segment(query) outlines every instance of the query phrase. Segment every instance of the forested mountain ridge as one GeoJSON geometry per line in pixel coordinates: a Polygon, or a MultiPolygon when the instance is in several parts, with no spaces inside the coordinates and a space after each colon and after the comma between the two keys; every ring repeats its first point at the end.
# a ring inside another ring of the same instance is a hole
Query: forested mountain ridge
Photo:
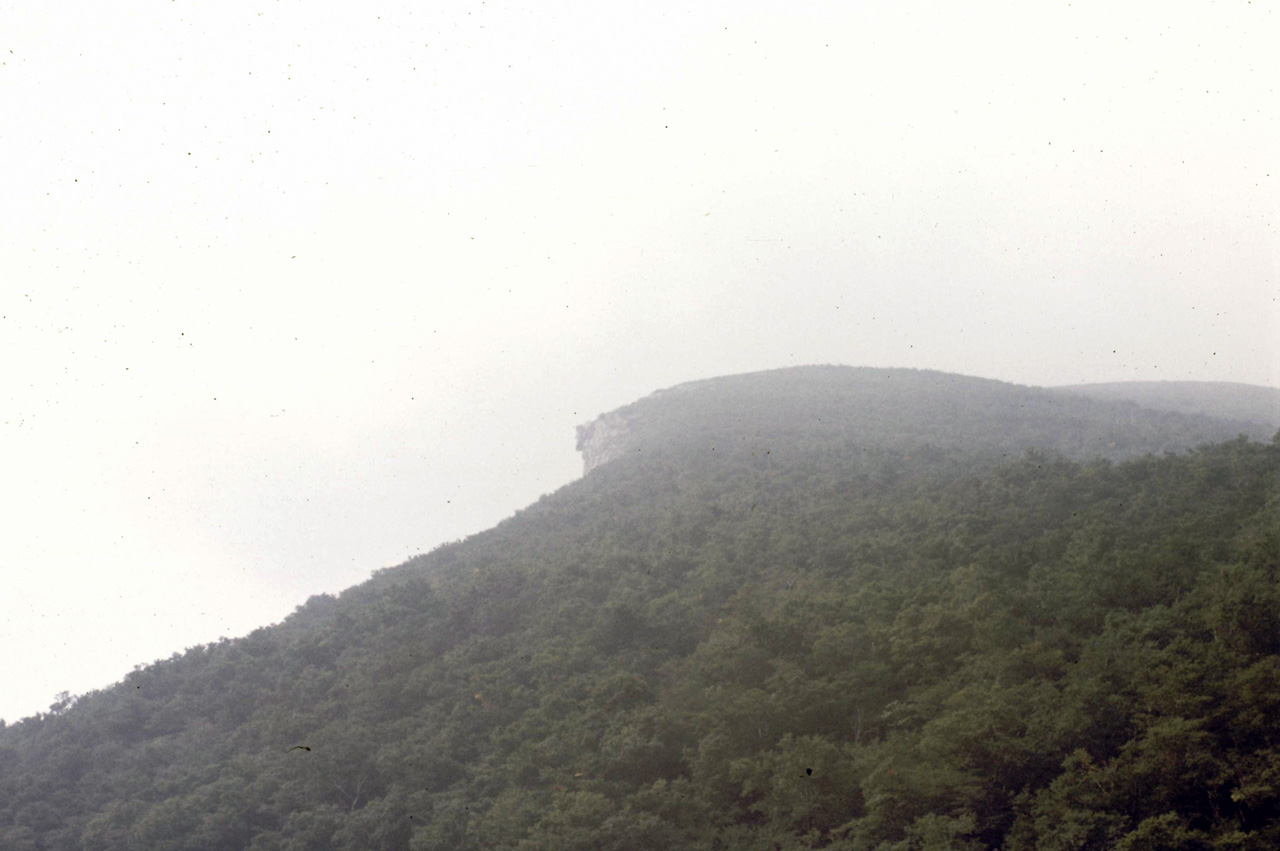
{"type": "Polygon", "coordinates": [[[1091,446],[1134,456],[1142,440],[1163,450],[1194,439],[1205,418],[1133,416],[1143,438],[1123,439],[1128,406],[1082,400],[1060,402],[1062,434],[1049,416],[1017,420],[1027,397],[1013,386],[927,373],[912,392],[876,394],[875,374],[815,370],[807,390],[777,373],[693,385],[637,402],[638,446],[483,534],[388,569],[338,597],[315,597],[282,624],[137,669],[118,686],[55,705],[48,714],[0,729],[0,849],[342,849],[594,849],[1277,848],[1280,839],[1280,444],[1237,439],[1174,454],[1088,460],[1091,446]],[[944,391],[955,384],[981,396],[969,413],[944,391]]]}
{"type": "Polygon", "coordinates": [[[934,448],[999,457],[1033,448],[1083,459],[1097,457],[1118,459],[1148,452],[1174,451],[1243,434],[1265,441],[1276,428],[1229,416],[1210,416],[1201,412],[1143,408],[1120,396],[1099,399],[1088,393],[1031,387],[929,370],[813,366],[782,369],[696,381],[663,390],[607,414],[579,429],[579,448],[593,467],[591,455],[612,457],[679,445],[700,448],[705,453],[743,448],[766,452],[775,444],[788,449],[855,443],[887,449],[934,448]],[[603,432],[603,446],[593,445],[596,431],[603,432]]]}
{"type": "Polygon", "coordinates": [[[1240,383],[1177,381],[1143,382],[1142,381],[1075,385],[1053,388],[1058,392],[1080,395],[1099,399],[1128,401],[1145,408],[1207,415],[1254,425],[1241,431],[1258,436],[1256,431],[1280,428],[1280,389],[1240,383]]]}

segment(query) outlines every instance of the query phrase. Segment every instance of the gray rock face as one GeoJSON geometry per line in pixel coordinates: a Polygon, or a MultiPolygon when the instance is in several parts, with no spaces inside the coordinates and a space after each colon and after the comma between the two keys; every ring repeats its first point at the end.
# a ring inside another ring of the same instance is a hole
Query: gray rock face
{"type": "Polygon", "coordinates": [[[627,419],[616,411],[602,415],[590,422],[577,427],[577,449],[583,456],[585,475],[601,465],[617,458],[625,453],[630,430],[627,419]]]}

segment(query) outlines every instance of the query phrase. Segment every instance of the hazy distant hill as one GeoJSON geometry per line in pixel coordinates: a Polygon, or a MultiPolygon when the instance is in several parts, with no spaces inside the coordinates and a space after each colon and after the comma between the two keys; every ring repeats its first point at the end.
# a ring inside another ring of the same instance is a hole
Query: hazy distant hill
{"type": "Polygon", "coordinates": [[[1140,382],[1135,381],[1064,386],[1053,389],[1061,392],[1100,399],[1130,401],[1147,408],[1193,414],[1203,414],[1224,419],[1258,424],[1274,430],[1280,427],[1280,389],[1239,383],[1178,381],[1140,382]]]}
{"type": "Polygon", "coordinates": [[[940,373],[812,367],[696,382],[648,397],[599,419],[578,437],[601,453],[592,472],[487,531],[392,568],[339,596],[315,596],[281,624],[139,667],[115,687],[55,703],[48,713],[0,729],[0,850],[74,851],[695,851],[1280,848],[1280,445],[1238,439],[1171,453],[1235,431],[1221,421],[940,373]]]}
{"type": "Polygon", "coordinates": [[[1258,439],[1269,438],[1272,431],[1243,421],[1151,406],[1137,407],[1122,399],[1098,399],[1087,393],[1068,393],[928,370],[820,366],[782,369],[692,382],[659,392],[603,416],[579,429],[579,445],[590,468],[603,459],[653,448],[694,447],[703,452],[801,450],[852,445],[898,449],[924,447],[1001,457],[1034,448],[1082,459],[1096,456],[1117,459],[1147,452],[1175,451],[1245,433],[1258,439]]]}

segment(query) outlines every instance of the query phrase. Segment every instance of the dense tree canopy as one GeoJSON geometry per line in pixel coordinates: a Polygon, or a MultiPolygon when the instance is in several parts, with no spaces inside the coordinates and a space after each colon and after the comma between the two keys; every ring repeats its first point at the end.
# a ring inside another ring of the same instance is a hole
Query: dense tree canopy
{"type": "MultiPolygon", "coordinates": [[[[383,572],[338,597],[316,596],[283,623],[138,668],[112,689],[57,700],[48,713],[0,729],[0,848],[18,851],[374,851],[612,849],[1274,849],[1280,842],[1280,443],[1242,439],[1120,462],[1066,458],[1064,440],[1082,450],[1109,425],[1072,408],[1067,436],[1013,454],[997,426],[1010,402],[995,389],[980,413],[941,415],[913,393],[897,441],[838,426],[793,396],[765,407],[773,426],[693,392],[656,397],[682,410],[685,440],[660,441],[652,407],[644,451],[609,464],[485,533],[383,572]],[[955,422],[982,431],[965,446],[955,422]]],[[[1160,446],[1202,426],[1170,414],[1174,437],[1143,420],[1160,446]]],[[[894,422],[893,405],[873,399],[876,421],[894,422]]]]}

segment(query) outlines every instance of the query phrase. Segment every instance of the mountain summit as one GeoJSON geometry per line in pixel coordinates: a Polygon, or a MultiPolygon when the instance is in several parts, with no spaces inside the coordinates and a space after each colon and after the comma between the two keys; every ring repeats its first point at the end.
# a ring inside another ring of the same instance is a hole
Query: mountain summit
{"type": "Polygon", "coordinates": [[[58,700],[47,713],[0,729],[0,848],[24,851],[446,851],[809,849],[908,851],[912,849],[1277,848],[1280,833],[1280,441],[1255,442],[1232,421],[934,372],[815,367],[691,382],[615,410],[578,430],[588,474],[488,531],[380,572],[339,597],[315,596],[282,623],[140,667],[111,689],[58,700]]]}
{"type": "MultiPolygon", "coordinates": [[[[1201,387],[1199,408],[1188,401],[1176,412],[1171,401],[1145,408],[1137,405],[1115,385],[1089,385],[1109,389],[1090,392],[1086,387],[1052,390],[927,370],[814,366],[781,369],[691,382],[664,390],[604,415],[578,428],[578,445],[587,471],[626,454],[677,446],[724,452],[743,448],[767,451],[769,446],[833,446],[852,443],[883,448],[930,447],[954,451],[1008,454],[1034,448],[1082,459],[1097,457],[1117,459],[1147,452],[1174,451],[1244,433],[1261,440],[1271,436],[1270,421],[1209,414],[1211,394],[1201,387]]],[[[1138,394],[1143,398],[1154,395],[1144,384],[1138,394]]],[[[1240,413],[1241,405],[1231,405],[1230,413],[1240,413]]]]}

